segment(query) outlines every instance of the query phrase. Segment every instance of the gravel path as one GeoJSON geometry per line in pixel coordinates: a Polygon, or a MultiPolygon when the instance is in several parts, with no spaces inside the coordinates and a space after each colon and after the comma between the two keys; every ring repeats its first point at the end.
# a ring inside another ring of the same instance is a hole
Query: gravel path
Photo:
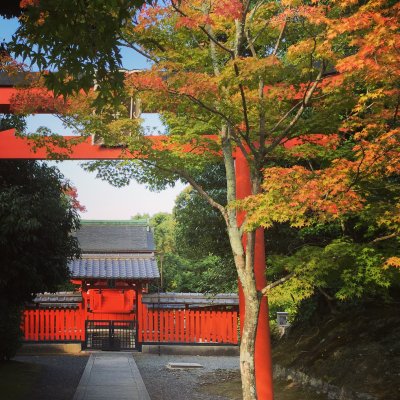
{"type": "Polygon", "coordinates": [[[228,398],[220,396],[207,394],[202,389],[202,385],[213,376],[218,376],[219,370],[229,370],[234,371],[239,369],[239,357],[193,356],[154,355],[152,354],[134,353],[134,357],[150,396],[152,400],[225,400],[228,398]],[[165,367],[170,362],[179,362],[198,363],[204,367],[200,369],[184,370],[170,370],[165,367]]]}
{"type": "Polygon", "coordinates": [[[29,400],[71,400],[75,392],[88,359],[88,355],[37,355],[29,355],[24,356],[17,356],[14,360],[28,363],[37,364],[41,367],[39,378],[29,395],[29,400]]]}

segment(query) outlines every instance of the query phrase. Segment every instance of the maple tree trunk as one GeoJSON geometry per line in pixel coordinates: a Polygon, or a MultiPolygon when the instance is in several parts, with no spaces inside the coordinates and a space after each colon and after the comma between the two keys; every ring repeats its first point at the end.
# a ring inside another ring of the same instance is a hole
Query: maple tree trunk
{"type": "MultiPolygon", "coordinates": [[[[249,245],[245,255],[240,230],[235,227],[230,227],[228,230],[231,244],[234,255],[235,264],[243,291],[245,299],[245,318],[241,336],[240,351],[240,365],[242,384],[243,400],[253,400],[257,399],[255,372],[255,342],[257,329],[260,304],[258,297],[253,270],[254,258],[254,247],[249,245]]],[[[254,232],[247,235],[254,236],[254,232]]]]}
{"type": "Polygon", "coordinates": [[[241,282],[245,299],[245,319],[241,338],[240,349],[240,365],[242,381],[242,385],[243,399],[248,400],[253,400],[257,398],[255,367],[255,344],[258,321],[259,307],[259,303],[254,280],[249,277],[246,283],[241,282]]]}

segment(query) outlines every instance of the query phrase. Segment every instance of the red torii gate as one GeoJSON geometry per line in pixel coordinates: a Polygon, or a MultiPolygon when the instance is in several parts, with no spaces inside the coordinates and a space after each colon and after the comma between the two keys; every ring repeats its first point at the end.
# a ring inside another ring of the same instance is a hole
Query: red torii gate
{"type": "MultiPolygon", "coordinates": [[[[273,400],[272,367],[270,337],[267,300],[263,295],[260,308],[255,348],[255,364],[257,395],[260,400],[273,400]]],[[[76,136],[64,136],[65,140],[71,144],[70,151],[50,143],[49,148],[69,160],[114,160],[126,158],[137,158],[140,154],[134,154],[117,147],[109,148],[93,143],[90,137],[80,139],[76,136]]],[[[44,147],[36,148],[34,141],[26,137],[19,137],[15,135],[15,130],[11,129],[0,133],[0,159],[30,159],[43,160],[52,158],[44,147]]],[[[249,167],[245,158],[241,151],[237,151],[235,155],[237,199],[243,199],[251,194],[251,187],[249,167]]],[[[266,286],[265,263],[264,230],[260,228],[256,233],[254,268],[257,290],[261,290],[266,286]]],[[[9,86],[0,88],[0,113],[6,113],[12,112],[12,99],[18,93],[18,89],[9,86]]],[[[245,299],[242,291],[239,287],[240,320],[243,327],[245,311],[245,299]]],[[[153,141],[156,147],[164,141],[164,136],[149,136],[148,138],[153,141]]],[[[245,212],[241,210],[238,214],[238,223],[242,223],[245,217],[245,212]]]]}

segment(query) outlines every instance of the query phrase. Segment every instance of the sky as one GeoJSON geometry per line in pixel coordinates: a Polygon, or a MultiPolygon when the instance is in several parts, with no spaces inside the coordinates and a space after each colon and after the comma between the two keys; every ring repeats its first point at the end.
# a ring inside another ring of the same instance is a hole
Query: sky
{"type": "MultiPolygon", "coordinates": [[[[94,219],[117,220],[130,219],[132,215],[148,213],[152,215],[158,212],[171,212],[174,206],[175,197],[183,190],[184,186],[180,181],[175,187],[157,193],[149,191],[145,186],[132,182],[129,186],[122,188],[116,188],[105,182],[95,178],[95,174],[84,171],[80,166],[81,162],[75,161],[50,162],[56,165],[67,179],[77,188],[79,202],[86,207],[87,212],[81,213],[81,219],[94,219]]],[[[46,126],[55,133],[67,135],[73,133],[64,128],[60,120],[55,115],[44,114],[27,117],[28,132],[34,132],[39,126],[46,126]]],[[[123,67],[127,69],[142,69],[150,67],[148,62],[141,56],[127,49],[121,49],[123,60],[123,67]]],[[[8,41],[17,28],[19,23],[16,19],[8,20],[0,19],[0,41],[8,41]]],[[[142,114],[143,126],[153,131],[163,131],[163,127],[157,114],[142,114]]]]}

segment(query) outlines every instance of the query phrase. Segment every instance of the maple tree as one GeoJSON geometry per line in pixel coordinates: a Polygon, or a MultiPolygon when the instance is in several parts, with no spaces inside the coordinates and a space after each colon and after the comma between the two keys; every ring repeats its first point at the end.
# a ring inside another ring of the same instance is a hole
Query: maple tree
{"type": "Polygon", "coordinates": [[[263,192],[246,200],[244,206],[249,212],[248,223],[252,225],[270,226],[275,223],[288,222],[294,227],[301,227],[327,223],[339,225],[342,235],[324,247],[307,246],[291,256],[277,260],[277,268],[286,271],[288,279],[282,278],[283,285],[269,290],[272,302],[296,305],[303,299],[310,297],[317,288],[323,294],[331,307],[335,302],[381,294],[387,297],[389,288],[397,284],[400,261],[397,249],[400,231],[399,218],[400,187],[399,183],[400,129],[398,121],[400,72],[399,67],[399,53],[395,43],[399,40],[398,27],[399,6],[393,2],[370,1],[358,8],[351,2],[339,2],[346,14],[343,18],[328,21],[326,50],[342,38],[345,45],[353,46],[353,50],[336,61],[335,68],[341,74],[320,84],[322,96],[327,87],[339,84],[347,97],[353,99],[353,105],[343,117],[335,135],[321,150],[306,140],[291,151],[292,158],[286,158],[287,166],[264,169],[263,192]],[[321,151],[330,150],[324,157],[321,151]]]}
{"type": "MultiPolygon", "coordinates": [[[[364,208],[372,207],[373,187],[380,183],[380,190],[387,190],[387,196],[375,217],[375,225],[385,228],[389,240],[399,234],[399,204],[398,179],[400,168],[400,131],[398,116],[400,95],[399,86],[400,79],[399,54],[395,44],[399,37],[397,23],[400,9],[398,4],[378,1],[370,1],[342,18],[328,21],[327,40],[324,44],[325,49],[341,35],[347,36],[345,43],[354,47],[353,51],[337,60],[334,68],[341,74],[321,84],[321,95],[325,94],[326,88],[339,84],[343,95],[353,99],[353,104],[343,116],[335,135],[319,149],[321,143],[312,143],[305,137],[300,145],[290,150],[292,159],[287,159],[288,167],[265,168],[264,172],[263,193],[246,200],[246,206],[251,214],[248,223],[267,226],[274,222],[288,221],[294,226],[303,226],[318,222],[340,220],[364,208]]],[[[354,2],[338,2],[343,7],[352,7],[354,2]]],[[[391,257],[387,265],[395,263],[395,258],[391,257]]]]}
{"type": "MultiPolygon", "coordinates": [[[[214,202],[191,177],[193,165],[204,165],[204,160],[170,151],[164,153],[148,151],[149,159],[144,163],[171,175],[182,177],[192,184],[225,218],[238,273],[246,298],[246,317],[241,346],[241,366],[244,398],[255,398],[254,363],[252,358],[259,302],[251,274],[245,266],[252,263],[256,226],[288,220],[295,226],[324,221],[352,211],[357,213],[365,204],[355,186],[364,174],[373,175],[383,168],[389,175],[398,172],[398,128],[387,129],[387,114],[397,119],[398,97],[393,96],[398,80],[398,57],[394,44],[397,7],[373,0],[361,6],[352,2],[281,2],[223,2],[213,3],[180,1],[165,7],[159,6],[143,9],[135,24],[126,28],[124,39],[136,46],[154,62],[149,72],[127,76],[127,88],[141,95],[146,104],[155,104],[161,111],[172,141],[179,143],[196,140],[201,146],[204,132],[219,132],[220,146],[228,180],[227,194],[228,208],[214,202]],[[253,196],[243,204],[249,214],[245,226],[247,238],[247,252],[239,239],[244,228],[238,225],[232,204],[235,200],[233,153],[234,146],[244,154],[250,165],[253,196]],[[385,67],[375,68],[380,61],[385,67]],[[284,162],[288,168],[278,167],[284,162]]],[[[127,174],[143,176],[137,169],[127,174]]],[[[136,146],[133,140],[126,139],[124,143],[136,146]]],[[[113,171],[118,175],[118,165],[113,171]]],[[[116,134],[110,131],[110,139],[116,134]]]]}
{"type": "MultiPolygon", "coordinates": [[[[63,119],[83,132],[99,135],[107,145],[124,145],[127,151],[140,151],[143,158],[133,161],[94,163],[89,168],[97,171],[100,177],[121,186],[133,178],[159,189],[179,178],[187,181],[224,217],[237,271],[246,298],[246,314],[241,341],[241,369],[244,400],[257,398],[255,375],[254,352],[262,293],[257,289],[253,272],[256,226],[267,226],[277,221],[288,221],[296,227],[323,221],[338,220],[349,213],[365,209],[370,190],[361,191],[363,182],[398,180],[399,162],[399,130],[398,126],[399,90],[398,14],[400,5],[393,1],[374,0],[359,2],[355,0],[313,1],[290,0],[276,1],[170,1],[144,7],[124,20],[118,38],[119,43],[147,57],[152,63],[151,70],[125,75],[125,98],[141,98],[145,108],[159,110],[168,129],[168,140],[155,150],[136,120],[130,118],[129,102],[119,104],[118,110],[103,103],[103,109],[93,112],[91,102],[97,93],[90,93],[86,105],[82,96],[63,119]],[[199,172],[223,159],[227,180],[227,200],[225,205],[215,200],[195,179],[199,172]],[[239,205],[249,212],[243,224],[237,218],[234,154],[243,154],[250,167],[252,197],[239,205]],[[194,151],[182,152],[179,148],[190,142],[194,151]],[[204,133],[218,134],[218,140],[210,140],[204,133]]],[[[388,229],[387,235],[398,235],[398,198],[394,194],[393,201],[375,220],[388,229]]],[[[391,256],[386,261],[386,266],[398,264],[398,258],[391,256]]],[[[267,394],[258,392],[262,398],[272,398],[272,389],[267,394]]]]}
{"type": "Polygon", "coordinates": [[[87,211],[85,206],[81,204],[79,200],[78,199],[78,193],[76,187],[72,186],[69,182],[64,182],[64,192],[67,197],[69,200],[71,207],[76,210],[81,212],[85,212],[87,211]]]}

